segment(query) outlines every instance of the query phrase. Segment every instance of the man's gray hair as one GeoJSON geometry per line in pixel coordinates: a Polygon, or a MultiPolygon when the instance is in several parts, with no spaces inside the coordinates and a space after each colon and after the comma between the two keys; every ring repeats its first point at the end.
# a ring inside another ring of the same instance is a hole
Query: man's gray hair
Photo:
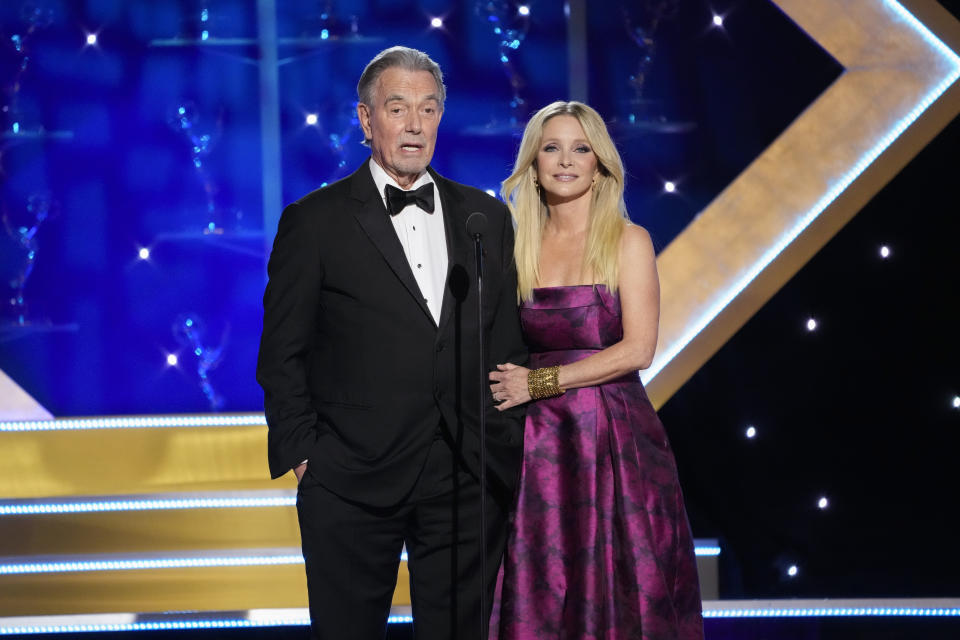
{"type": "Polygon", "coordinates": [[[390,68],[397,67],[410,71],[425,71],[432,74],[436,82],[438,93],[439,110],[443,112],[445,97],[445,89],[442,72],[438,64],[422,51],[402,46],[395,46],[382,51],[373,58],[368,64],[361,75],[357,87],[358,101],[372,108],[380,106],[372,104],[375,84],[382,73],[390,68]]]}

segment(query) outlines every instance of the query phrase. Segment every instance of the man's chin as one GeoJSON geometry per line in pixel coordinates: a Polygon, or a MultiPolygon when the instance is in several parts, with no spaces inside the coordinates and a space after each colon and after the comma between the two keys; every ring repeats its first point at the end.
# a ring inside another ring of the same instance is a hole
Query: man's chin
{"type": "Polygon", "coordinates": [[[407,163],[396,166],[396,170],[399,175],[404,177],[415,178],[419,177],[425,170],[427,165],[424,163],[407,163]]]}

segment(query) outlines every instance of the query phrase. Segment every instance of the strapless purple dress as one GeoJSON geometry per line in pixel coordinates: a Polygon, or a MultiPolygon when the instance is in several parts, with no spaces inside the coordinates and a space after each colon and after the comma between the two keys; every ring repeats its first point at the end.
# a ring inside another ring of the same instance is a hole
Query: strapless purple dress
{"type": "MultiPolygon", "coordinates": [[[[517,506],[498,580],[489,636],[491,640],[686,640],[703,638],[701,605],[693,542],[682,498],[674,458],[664,430],[636,373],[600,385],[569,390],[560,396],[530,403],[526,420],[523,458],[517,506]]],[[[534,289],[532,300],[523,302],[520,312],[532,368],[571,363],[619,342],[623,334],[619,297],[600,285],[534,289]]]]}

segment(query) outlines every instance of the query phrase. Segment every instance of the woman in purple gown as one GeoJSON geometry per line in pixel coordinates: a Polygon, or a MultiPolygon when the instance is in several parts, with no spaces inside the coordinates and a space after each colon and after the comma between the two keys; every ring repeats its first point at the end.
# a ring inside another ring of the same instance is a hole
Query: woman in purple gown
{"type": "Polygon", "coordinates": [[[529,369],[505,362],[490,374],[492,394],[500,410],[529,402],[524,439],[524,455],[515,516],[497,586],[489,638],[498,640],[668,640],[703,639],[701,606],[693,545],[674,460],[665,431],[647,397],[637,373],[651,364],[657,341],[659,314],[659,288],[654,251],[647,231],[629,222],[623,200],[623,164],[599,114],[579,102],[556,102],[540,110],[527,125],[513,173],[502,187],[517,225],[515,252],[518,274],[521,319],[530,353],[529,369]]]}

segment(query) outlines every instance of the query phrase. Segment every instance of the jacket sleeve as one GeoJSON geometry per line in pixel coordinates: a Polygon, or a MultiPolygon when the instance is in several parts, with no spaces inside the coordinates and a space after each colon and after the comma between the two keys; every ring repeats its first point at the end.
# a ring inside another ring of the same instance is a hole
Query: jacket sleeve
{"type": "Polygon", "coordinates": [[[311,401],[308,382],[308,366],[313,346],[319,302],[318,298],[323,275],[317,242],[316,219],[303,207],[294,203],[285,208],[281,217],[268,264],[268,281],[263,300],[264,313],[262,334],[257,367],[257,379],[265,394],[264,404],[268,431],[268,457],[271,477],[279,477],[308,457],[310,449],[317,437],[318,415],[311,401]]]}
{"type": "MultiPolygon", "coordinates": [[[[503,213],[501,217],[503,221],[500,236],[500,248],[502,283],[493,326],[490,355],[492,364],[508,362],[522,366],[527,364],[528,350],[523,340],[519,316],[517,286],[517,274],[514,257],[514,232],[511,217],[505,206],[501,204],[503,213]]],[[[519,406],[502,412],[508,417],[521,420],[526,410],[526,406],[519,406]]],[[[488,415],[495,416],[501,412],[494,410],[488,415]]]]}

